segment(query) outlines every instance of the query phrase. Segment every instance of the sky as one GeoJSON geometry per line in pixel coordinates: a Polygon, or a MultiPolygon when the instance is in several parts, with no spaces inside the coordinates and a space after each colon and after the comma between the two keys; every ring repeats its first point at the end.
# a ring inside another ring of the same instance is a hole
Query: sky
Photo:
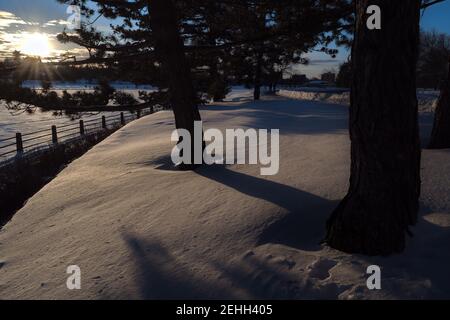
{"type": "MultiPolygon", "coordinates": [[[[10,54],[14,50],[19,50],[25,53],[56,56],[69,51],[74,54],[85,55],[85,50],[73,45],[62,45],[56,39],[56,35],[62,31],[67,24],[68,17],[67,6],[59,3],[55,0],[0,0],[0,58],[10,54]]],[[[310,78],[319,76],[323,72],[331,70],[338,70],[340,64],[347,59],[349,52],[344,48],[339,48],[339,53],[335,60],[323,53],[316,52],[308,54],[310,62],[307,66],[302,65],[293,68],[293,72],[306,74],[310,78]]],[[[424,12],[421,23],[422,30],[435,30],[450,34],[450,0],[443,2],[429,8],[424,12]]],[[[101,18],[94,24],[100,31],[107,31],[111,21],[101,18]]]]}

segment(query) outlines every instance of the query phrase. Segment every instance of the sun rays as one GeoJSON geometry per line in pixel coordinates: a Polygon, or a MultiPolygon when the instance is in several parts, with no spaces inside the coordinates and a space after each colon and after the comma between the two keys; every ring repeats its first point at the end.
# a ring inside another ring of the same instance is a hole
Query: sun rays
{"type": "Polygon", "coordinates": [[[42,33],[38,33],[34,33],[24,34],[22,39],[20,41],[19,49],[24,55],[34,56],[42,58],[48,57],[51,53],[51,47],[49,39],[47,35],[42,33]]]}

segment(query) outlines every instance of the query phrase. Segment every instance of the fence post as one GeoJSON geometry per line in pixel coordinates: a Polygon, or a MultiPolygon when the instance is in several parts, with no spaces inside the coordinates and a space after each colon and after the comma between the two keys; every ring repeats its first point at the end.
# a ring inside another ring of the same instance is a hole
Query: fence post
{"type": "Polygon", "coordinates": [[[83,120],[80,120],[80,135],[85,135],[85,131],[84,122],[83,120]]]}
{"type": "Polygon", "coordinates": [[[139,110],[141,109],[137,110],[137,119],[140,119],[141,117],[141,110],[139,110]]]}
{"type": "Polygon", "coordinates": [[[57,144],[58,142],[57,132],[57,128],[56,125],[54,125],[51,127],[52,133],[52,142],[53,144],[57,144]]]}
{"type": "Polygon", "coordinates": [[[102,116],[102,127],[103,129],[107,129],[106,118],[105,116],[102,116]]]}
{"type": "Polygon", "coordinates": [[[125,121],[124,113],[122,111],[120,115],[121,120],[121,124],[124,125],[126,124],[125,121]]]}
{"type": "Polygon", "coordinates": [[[23,147],[22,134],[20,133],[16,133],[16,149],[18,154],[22,154],[24,150],[23,147]]]}

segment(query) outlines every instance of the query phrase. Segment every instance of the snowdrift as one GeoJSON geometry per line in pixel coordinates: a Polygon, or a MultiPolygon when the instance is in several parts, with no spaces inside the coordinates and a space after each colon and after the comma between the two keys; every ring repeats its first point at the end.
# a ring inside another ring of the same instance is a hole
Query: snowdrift
{"type": "MultiPolygon", "coordinates": [[[[294,99],[318,101],[335,104],[350,105],[350,92],[338,92],[332,91],[328,92],[319,90],[315,91],[310,90],[306,91],[304,89],[298,90],[287,90],[283,89],[277,93],[281,96],[286,97],[294,99]]],[[[437,104],[437,100],[440,92],[436,91],[418,90],[417,95],[419,108],[419,112],[434,112],[437,104]]]]}
{"type": "MultiPolygon", "coordinates": [[[[270,97],[258,102],[251,102],[249,92],[239,91],[231,94],[227,102],[206,107],[201,111],[207,128],[251,128],[280,129],[280,173],[272,177],[260,177],[259,166],[241,165],[205,167],[193,172],[172,171],[170,161],[170,135],[174,127],[173,114],[165,111],[143,118],[121,129],[71,164],[29,201],[0,232],[0,299],[146,299],[245,298],[309,299],[450,298],[450,278],[448,274],[450,259],[450,151],[423,151],[423,191],[420,221],[403,254],[390,257],[368,257],[345,254],[320,245],[324,232],[326,219],[346,192],[349,177],[350,145],[347,129],[347,106],[279,97],[270,97]],[[366,286],[366,268],[374,263],[382,267],[382,291],[369,291],[366,286]],[[79,265],[82,273],[82,290],[68,290],[66,269],[71,265],[79,265]]],[[[421,117],[424,139],[428,134],[433,118],[421,117]]]]}

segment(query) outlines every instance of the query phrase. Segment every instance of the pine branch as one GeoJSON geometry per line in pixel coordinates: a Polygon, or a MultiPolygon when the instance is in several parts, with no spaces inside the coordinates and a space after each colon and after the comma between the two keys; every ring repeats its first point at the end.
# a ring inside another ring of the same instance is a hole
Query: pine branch
{"type": "Polygon", "coordinates": [[[129,61],[139,59],[147,59],[153,55],[153,52],[143,52],[134,54],[118,56],[104,57],[93,57],[82,60],[74,61],[51,62],[49,65],[64,66],[62,65],[74,66],[92,64],[100,64],[116,62],[123,61],[129,61]]]}
{"type": "Polygon", "coordinates": [[[426,3],[422,4],[421,9],[424,9],[439,3],[446,1],[447,0],[436,0],[426,3]]]}

